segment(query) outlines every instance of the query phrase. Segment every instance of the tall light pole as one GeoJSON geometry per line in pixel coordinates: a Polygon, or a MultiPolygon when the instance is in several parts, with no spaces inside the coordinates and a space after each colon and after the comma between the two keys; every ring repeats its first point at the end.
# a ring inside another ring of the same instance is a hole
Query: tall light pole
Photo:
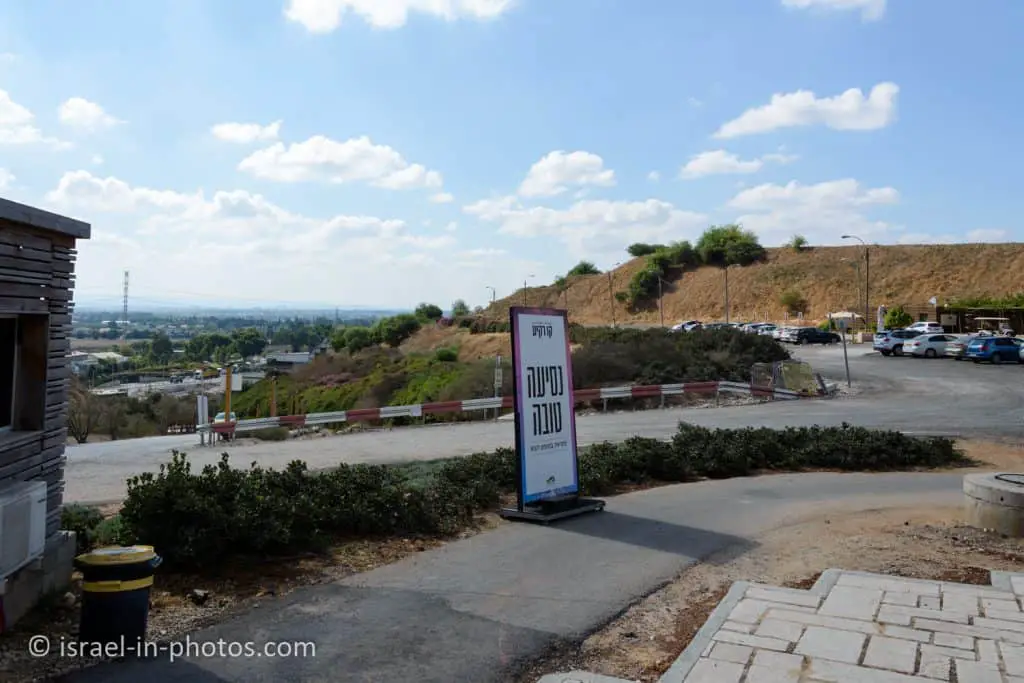
{"type": "Polygon", "coordinates": [[[615,301],[613,287],[612,271],[621,265],[621,262],[616,262],[607,272],[609,291],[611,316],[612,322],[612,328],[616,327],[615,308],[615,301]]]}
{"type": "Polygon", "coordinates": [[[485,288],[490,290],[491,292],[491,301],[492,305],[495,302],[496,298],[496,289],[492,286],[485,286],[485,288]]]}
{"type": "Polygon", "coordinates": [[[871,319],[870,310],[869,288],[870,280],[870,274],[869,245],[861,238],[854,235],[842,235],[841,239],[853,239],[858,241],[864,246],[865,268],[865,278],[864,293],[865,299],[864,304],[865,326],[867,327],[871,319]]]}
{"type": "Polygon", "coordinates": [[[664,318],[663,295],[663,284],[666,284],[664,280],[659,276],[658,279],[658,288],[659,310],[660,324],[663,329],[665,326],[664,318]]]}
{"type": "Polygon", "coordinates": [[[532,274],[527,276],[524,280],[523,293],[523,305],[524,307],[528,305],[527,299],[527,295],[528,281],[536,276],[532,274]]]}
{"type": "Polygon", "coordinates": [[[730,266],[726,265],[724,268],[725,280],[724,300],[725,322],[727,325],[730,321],[730,310],[729,291],[728,274],[730,266]]]}

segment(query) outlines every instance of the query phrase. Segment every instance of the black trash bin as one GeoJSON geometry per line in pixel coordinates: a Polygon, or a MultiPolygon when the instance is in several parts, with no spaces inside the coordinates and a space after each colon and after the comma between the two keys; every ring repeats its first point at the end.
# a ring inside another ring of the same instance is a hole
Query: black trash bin
{"type": "Polygon", "coordinates": [[[163,562],[150,545],[99,548],[76,557],[74,563],[76,568],[83,573],[81,617],[78,638],[80,642],[108,644],[122,641],[128,646],[134,647],[145,639],[148,618],[149,598],[155,570],[163,562]]]}

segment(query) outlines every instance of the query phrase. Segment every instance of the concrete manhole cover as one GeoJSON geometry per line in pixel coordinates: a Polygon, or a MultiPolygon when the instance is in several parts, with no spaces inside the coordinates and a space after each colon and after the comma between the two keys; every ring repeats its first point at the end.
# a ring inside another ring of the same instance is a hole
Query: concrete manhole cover
{"type": "Polygon", "coordinates": [[[1008,473],[1010,474],[999,474],[995,475],[995,479],[1007,483],[1020,486],[1024,486],[1024,474],[1008,473]]]}

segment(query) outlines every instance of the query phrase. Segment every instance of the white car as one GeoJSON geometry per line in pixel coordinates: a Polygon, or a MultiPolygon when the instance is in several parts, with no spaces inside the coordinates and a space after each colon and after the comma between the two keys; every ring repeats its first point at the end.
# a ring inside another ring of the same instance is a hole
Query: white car
{"type": "Polygon", "coordinates": [[[948,334],[930,334],[926,333],[905,341],[903,347],[904,353],[917,357],[935,358],[944,356],[948,344],[959,341],[959,337],[948,334]]]}
{"type": "Polygon", "coordinates": [[[923,334],[941,334],[945,331],[940,324],[936,322],[924,321],[920,321],[912,324],[903,329],[919,332],[923,334]]]}
{"type": "Polygon", "coordinates": [[[757,330],[757,334],[762,335],[775,337],[775,333],[778,329],[777,325],[771,324],[761,325],[757,330]]]}

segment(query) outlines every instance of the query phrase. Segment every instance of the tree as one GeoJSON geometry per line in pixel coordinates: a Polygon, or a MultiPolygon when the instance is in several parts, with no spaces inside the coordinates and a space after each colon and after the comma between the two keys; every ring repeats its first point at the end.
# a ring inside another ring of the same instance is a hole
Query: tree
{"type": "Polygon", "coordinates": [[[588,275],[594,275],[601,274],[601,271],[592,262],[586,261],[581,261],[567,272],[567,277],[571,276],[588,275]]]}
{"type": "Polygon", "coordinates": [[[808,302],[798,291],[791,289],[782,293],[779,298],[779,302],[785,309],[789,313],[806,313],[808,309],[808,302]]]}
{"type": "Polygon", "coordinates": [[[374,337],[369,328],[363,327],[353,327],[344,330],[344,345],[350,352],[354,353],[374,345],[375,341],[374,337]]]}
{"type": "Polygon", "coordinates": [[[421,326],[421,320],[416,315],[408,314],[401,314],[392,317],[379,320],[375,325],[374,335],[382,342],[394,348],[398,347],[403,342],[419,330],[421,326]]]}
{"type": "Polygon", "coordinates": [[[267,341],[257,328],[250,327],[239,329],[233,331],[231,337],[234,349],[241,357],[246,358],[256,356],[263,352],[267,345],[267,341]]]}
{"type": "Polygon", "coordinates": [[[627,252],[634,257],[640,257],[649,255],[665,248],[665,245],[641,243],[635,243],[627,247],[627,252]]]}
{"type": "Polygon", "coordinates": [[[453,317],[460,317],[470,315],[470,310],[466,302],[461,299],[457,299],[452,304],[451,308],[453,317]]]}
{"type": "Polygon", "coordinates": [[[173,354],[173,344],[167,335],[161,332],[157,332],[152,338],[149,350],[152,357],[155,362],[160,365],[164,365],[169,362],[173,354]]]}
{"type": "Polygon", "coordinates": [[[416,308],[414,312],[415,317],[427,321],[437,321],[443,317],[443,311],[439,306],[428,303],[421,303],[416,308]]]}
{"type": "Polygon", "coordinates": [[[793,251],[797,252],[801,252],[807,247],[808,243],[807,239],[801,235],[794,235],[789,242],[788,245],[793,251]]]}
{"type": "Polygon", "coordinates": [[[720,226],[712,226],[703,233],[696,246],[696,250],[702,262],[708,265],[723,267],[734,265],[745,266],[763,259],[766,253],[753,232],[743,230],[739,225],[731,224],[720,226]]]}
{"type": "Polygon", "coordinates": [[[332,348],[335,352],[339,352],[347,347],[346,340],[346,333],[348,331],[344,328],[339,328],[333,332],[330,338],[330,343],[332,348]]]}
{"type": "Polygon", "coordinates": [[[100,399],[94,395],[75,378],[73,378],[69,394],[69,408],[67,422],[69,432],[78,444],[86,443],[89,436],[98,425],[100,418],[100,399]]]}
{"type": "Polygon", "coordinates": [[[896,306],[887,311],[884,318],[884,324],[886,329],[901,329],[913,324],[913,317],[901,306],[896,306]]]}
{"type": "Polygon", "coordinates": [[[103,401],[99,413],[99,430],[110,436],[111,440],[117,440],[123,434],[127,424],[127,407],[125,401],[120,397],[113,397],[108,400],[103,401]]]}

